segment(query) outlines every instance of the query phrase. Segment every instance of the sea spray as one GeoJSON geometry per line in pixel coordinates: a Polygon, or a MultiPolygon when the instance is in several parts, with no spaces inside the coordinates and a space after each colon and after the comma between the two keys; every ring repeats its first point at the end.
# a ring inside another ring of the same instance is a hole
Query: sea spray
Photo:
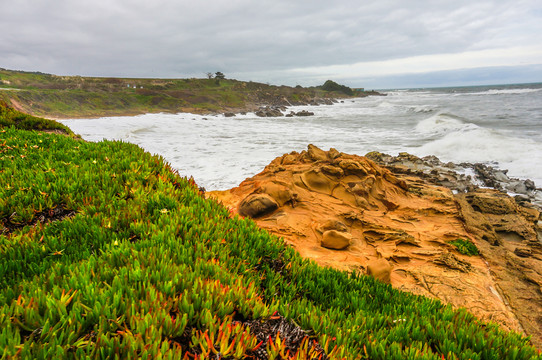
{"type": "Polygon", "coordinates": [[[460,162],[483,162],[502,169],[509,169],[509,176],[534,180],[538,186],[542,187],[542,107],[541,84],[530,84],[525,86],[480,87],[390,91],[386,97],[366,97],[332,105],[291,107],[288,111],[310,110],[316,115],[308,117],[290,117],[260,118],[251,113],[228,118],[221,115],[167,114],[149,114],[132,117],[66,120],[62,121],[87,140],[118,139],[138,144],[150,152],[160,154],[185,176],[193,176],[200,185],[210,190],[233,188],[246,178],[258,173],[275,157],[294,151],[303,151],[310,142],[324,149],[333,147],[343,152],[362,155],[374,150],[395,155],[401,152],[409,152],[419,156],[436,155],[445,161],[460,162]]]}

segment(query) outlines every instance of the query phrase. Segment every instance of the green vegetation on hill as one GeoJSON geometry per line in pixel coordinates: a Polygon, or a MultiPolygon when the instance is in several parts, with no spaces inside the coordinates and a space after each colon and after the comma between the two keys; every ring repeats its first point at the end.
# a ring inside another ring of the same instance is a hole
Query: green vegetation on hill
{"type": "Polygon", "coordinates": [[[354,95],[354,91],[351,88],[344,85],[341,85],[331,80],[327,80],[321,87],[322,90],[329,91],[334,91],[343,93],[347,95],[354,95]]]}
{"type": "Polygon", "coordinates": [[[462,309],[454,310],[438,301],[398,291],[369,277],[320,267],[313,262],[302,258],[282,240],[260,229],[250,220],[234,216],[218,202],[205,199],[193,181],[179,176],[164,160],[128,143],[107,141],[88,143],[67,136],[19,129],[17,123],[0,128],[0,350],[0,357],[32,359],[59,358],[277,359],[282,358],[305,359],[542,359],[540,353],[520,334],[503,332],[496,324],[483,323],[462,309]]]}
{"type": "Polygon", "coordinates": [[[57,122],[48,120],[22,113],[11,108],[4,103],[0,101],[0,127],[8,127],[13,126],[19,129],[49,131],[55,131],[69,135],[73,135],[73,132],[67,127],[57,122]]]}
{"type": "Polygon", "coordinates": [[[458,239],[448,242],[452,245],[454,245],[458,252],[462,254],[470,256],[479,255],[479,251],[475,244],[471,241],[467,239],[463,239],[459,238],[458,239]]]}
{"type": "Polygon", "coordinates": [[[118,115],[127,115],[154,112],[179,112],[212,113],[230,111],[252,111],[263,105],[302,105],[310,103],[315,99],[347,97],[344,93],[339,91],[327,91],[317,88],[278,86],[252,82],[246,82],[222,78],[208,79],[150,79],[106,78],[71,76],[60,76],[0,69],[0,99],[34,115],[62,118],[71,117],[96,117],[118,115]]]}

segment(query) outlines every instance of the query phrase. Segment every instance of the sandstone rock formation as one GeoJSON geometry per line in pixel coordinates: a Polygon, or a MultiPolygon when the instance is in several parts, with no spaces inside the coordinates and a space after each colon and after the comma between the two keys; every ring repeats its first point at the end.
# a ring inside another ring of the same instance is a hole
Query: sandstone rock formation
{"type": "MultiPolygon", "coordinates": [[[[369,156],[378,161],[380,165],[366,157],[345,154],[333,149],[326,152],[310,144],[306,152],[286,154],[274,160],[259,174],[242,182],[238,187],[227,191],[208,193],[239,214],[252,217],[258,225],[282,237],[299,251],[301,255],[313,259],[321,265],[364,272],[405,291],[437,298],[458,307],[462,306],[484,319],[498,322],[506,328],[525,332],[533,337],[533,344],[542,345],[542,247],[540,240],[540,210],[523,199],[515,199],[498,190],[480,189],[466,175],[458,176],[435,158],[433,168],[429,162],[414,167],[382,161],[386,155],[374,153],[369,156]],[[470,240],[479,248],[481,256],[462,255],[450,242],[457,239],[470,240]]],[[[404,155],[413,165],[419,158],[404,155]]]]}

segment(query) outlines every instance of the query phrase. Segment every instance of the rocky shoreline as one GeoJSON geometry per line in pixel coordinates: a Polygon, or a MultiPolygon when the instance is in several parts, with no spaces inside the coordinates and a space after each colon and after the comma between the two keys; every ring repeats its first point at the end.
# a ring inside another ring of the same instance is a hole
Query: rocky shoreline
{"type": "MultiPolygon", "coordinates": [[[[302,101],[292,102],[285,98],[279,98],[269,102],[269,101],[264,105],[258,105],[252,106],[250,111],[244,109],[235,111],[235,110],[223,112],[224,117],[233,117],[238,113],[244,115],[248,112],[253,112],[259,117],[296,117],[313,116],[314,112],[303,110],[296,112],[293,111],[287,112],[289,106],[310,106],[331,105],[339,103],[344,103],[345,100],[332,98],[314,98],[307,101],[302,101]]],[[[387,96],[387,94],[374,91],[368,91],[357,97],[377,96],[387,96]]]]}
{"type": "Polygon", "coordinates": [[[406,153],[400,153],[397,157],[377,152],[370,152],[364,156],[388,168],[393,172],[415,175],[423,178],[435,184],[447,187],[457,193],[473,191],[478,188],[488,188],[506,192],[522,205],[535,206],[542,211],[542,188],[538,188],[533,181],[529,179],[523,180],[509,177],[506,170],[501,170],[482,163],[463,163],[457,164],[449,162],[445,163],[441,161],[435,156],[427,156],[422,158],[406,153]]]}
{"type": "Polygon", "coordinates": [[[342,153],[333,149],[324,151],[310,144],[306,151],[287,154],[272,161],[263,171],[230,190],[213,192],[207,194],[222,202],[235,213],[253,218],[259,226],[282,237],[305,257],[312,259],[321,265],[366,273],[405,291],[435,298],[457,307],[464,307],[484,320],[495,321],[506,328],[530,334],[535,345],[542,346],[542,239],[540,192],[531,181],[508,178],[506,172],[480,164],[459,164],[443,163],[435,157],[420,158],[404,153],[396,157],[374,152],[364,157],[342,153]],[[459,251],[458,243],[473,243],[477,254],[467,254],[459,251]]]}
{"type": "Polygon", "coordinates": [[[36,116],[40,116],[52,119],[91,118],[118,116],[131,116],[150,113],[190,113],[202,115],[214,115],[235,113],[265,111],[284,106],[315,105],[332,103],[334,99],[349,99],[360,97],[383,95],[375,91],[354,90],[328,80],[324,85],[311,87],[276,85],[230,79],[198,79],[102,78],[29,73],[0,69],[2,79],[12,89],[21,91],[0,91],[0,99],[20,111],[36,116]]]}

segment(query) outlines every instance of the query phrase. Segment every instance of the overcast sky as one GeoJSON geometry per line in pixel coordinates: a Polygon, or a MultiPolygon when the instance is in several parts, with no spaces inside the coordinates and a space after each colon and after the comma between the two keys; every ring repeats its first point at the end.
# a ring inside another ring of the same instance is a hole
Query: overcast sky
{"type": "Polygon", "coordinates": [[[63,75],[137,77],[204,77],[206,72],[222,71],[226,77],[288,85],[317,85],[329,78],[354,87],[378,88],[542,82],[542,0],[424,0],[331,1],[327,0],[190,0],[0,0],[0,68],[37,71],[63,75]]]}

